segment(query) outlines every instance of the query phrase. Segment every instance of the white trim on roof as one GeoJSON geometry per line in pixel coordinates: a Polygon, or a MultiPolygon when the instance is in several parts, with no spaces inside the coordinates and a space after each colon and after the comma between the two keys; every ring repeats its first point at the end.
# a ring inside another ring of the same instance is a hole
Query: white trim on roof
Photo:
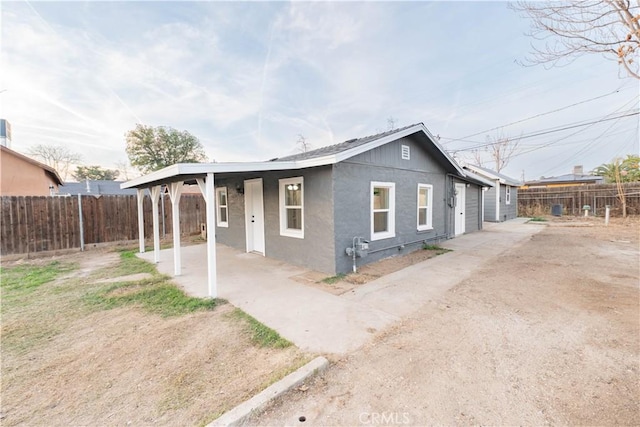
{"type": "Polygon", "coordinates": [[[365,152],[412,134],[422,131],[458,172],[463,177],[467,176],[463,170],[455,161],[439,144],[424,125],[420,123],[402,130],[357,146],[338,153],[315,158],[293,161],[238,162],[232,163],[188,163],[176,164],[140,177],[135,178],[120,185],[121,189],[147,186],[155,182],[176,178],[181,175],[204,175],[208,173],[255,172],[278,170],[293,170],[335,164],[365,152]]]}
{"type": "Polygon", "coordinates": [[[498,175],[497,173],[493,173],[483,168],[480,168],[474,165],[467,164],[465,167],[478,175],[480,175],[490,179],[497,180],[502,184],[512,186],[520,186],[521,184],[519,181],[506,177],[503,175],[498,175]]]}
{"type": "Polygon", "coordinates": [[[495,183],[494,182],[489,180],[485,177],[468,170],[466,172],[466,177],[471,178],[483,184],[488,187],[494,187],[495,183]]]}

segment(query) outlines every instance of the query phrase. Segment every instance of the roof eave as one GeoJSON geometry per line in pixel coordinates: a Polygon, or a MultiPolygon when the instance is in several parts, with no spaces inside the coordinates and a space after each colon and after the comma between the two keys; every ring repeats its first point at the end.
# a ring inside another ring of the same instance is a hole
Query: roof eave
{"type": "Polygon", "coordinates": [[[400,131],[338,153],[314,158],[295,161],[243,162],[231,163],[200,163],[176,164],[140,177],[125,182],[120,185],[120,189],[131,188],[143,188],[161,181],[179,181],[179,175],[203,175],[210,173],[259,172],[274,170],[293,170],[334,164],[348,159],[357,155],[420,131],[424,133],[430,141],[456,171],[460,176],[465,177],[465,172],[449,154],[440,145],[424,125],[420,123],[400,131]]]}
{"type": "Polygon", "coordinates": [[[437,149],[462,177],[466,175],[463,170],[451,156],[447,153],[422,122],[403,130],[386,136],[369,142],[344,151],[335,155],[335,163],[343,161],[370,150],[384,145],[388,143],[413,134],[422,131],[437,149]]]}
{"type": "Polygon", "coordinates": [[[209,173],[260,172],[274,170],[293,170],[332,164],[337,162],[335,154],[318,158],[309,159],[298,161],[246,162],[212,163],[198,163],[176,164],[140,177],[125,182],[120,185],[120,189],[145,187],[153,183],[165,180],[179,181],[179,175],[205,175],[209,173]]]}

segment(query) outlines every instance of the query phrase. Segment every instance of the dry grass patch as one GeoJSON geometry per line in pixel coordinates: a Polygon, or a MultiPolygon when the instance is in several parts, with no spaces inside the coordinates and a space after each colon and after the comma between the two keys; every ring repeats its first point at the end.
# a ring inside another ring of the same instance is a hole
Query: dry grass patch
{"type": "Polygon", "coordinates": [[[306,362],[310,357],[293,346],[265,347],[254,344],[245,319],[233,318],[234,307],[219,300],[190,298],[146,263],[124,252],[117,258],[104,254],[115,260],[114,264],[106,266],[95,259],[99,254],[74,255],[77,264],[61,262],[52,266],[40,259],[36,265],[9,266],[2,269],[2,425],[7,426],[20,425],[204,425],[306,362]],[[153,278],[134,282],[98,283],[100,278],[151,271],[153,278]],[[39,274],[45,281],[30,287],[20,287],[20,279],[45,266],[48,272],[39,274]],[[100,266],[86,276],[80,277],[75,273],[88,265],[100,266]]]}

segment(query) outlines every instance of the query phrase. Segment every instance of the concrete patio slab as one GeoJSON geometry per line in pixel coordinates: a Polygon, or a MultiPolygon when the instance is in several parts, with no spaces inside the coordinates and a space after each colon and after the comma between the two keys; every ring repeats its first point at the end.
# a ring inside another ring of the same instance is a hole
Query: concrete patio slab
{"type": "Polygon", "coordinates": [[[440,246],[452,251],[392,273],[357,288],[353,292],[345,294],[345,298],[368,305],[399,317],[409,315],[418,309],[422,304],[435,299],[457,284],[471,277],[485,263],[519,244],[523,243],[534,234],[542,230],[545,225],[527,224],[527,219],[520,218],[501,223],[485,223],[482,231],[471,233],[443,242],[440,246]]]}
{"type": "MultiPolygon", "coordinates": [[[[362,345],[377,331],[399,318],[378,309],[354,302],[295,281],[291,277],[307,272],[307,270],[255,254],[241,252],[223,245],[217,245],[218,283],[218,295],[278,332],[304,350],[321,353],[345,353],[362,345]]],[[[207,297],[206,245],[194,245],[182,247],[182,275],[172,279],[189,294],[200,297],[207,297]]],[[[156,266],[160,272],[171,276],[173,272],[173,250],[160,250],[160,263],[156,266]]],[[[153,262],[153,251],[138,255],[147,261],[153,262]]]]}
{"type": "MultiPolygon", "coordinates": [[[[527,239],[545,226],[525,224],[523,219],[518,219],[498,224],[485,224],[485,229],[444,242],[442,246],[453,251],[393,273],[361,286],[346,294],[336,295],[294,281],[292,277],[309,271],[302,268],[255,254],[241,252],[223,245],[217,245],[218,294],[285,337],[303,350],[321,353],[346,353],[356,349],[368,341],[375,333],[416,310],[425,303],[436,298],[463,280],[471,276],[486,262],[527,239]]],[[[182,275],[174,279],[189,295],[207,297],[206,245],[182,247],[182,275]]],[[[173,251],[168,249],[160,251],[159,272],[169,275],[173,274],[173,251]]],[[[153,251],[138,255],[153,262],[153,251]]]]}

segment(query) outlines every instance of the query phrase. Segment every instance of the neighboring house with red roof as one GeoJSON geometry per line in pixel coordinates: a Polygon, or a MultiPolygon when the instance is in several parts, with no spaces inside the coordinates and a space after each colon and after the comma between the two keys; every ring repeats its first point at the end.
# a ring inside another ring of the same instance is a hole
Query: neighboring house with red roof
{"type": "Polygon", "coordinates": [[[47,196],[59,193],[59,186],[64,185],[56,170],[49,166],[39,162],[4,146],[0,145],[0,195],[5,196],[47,196]]]}

